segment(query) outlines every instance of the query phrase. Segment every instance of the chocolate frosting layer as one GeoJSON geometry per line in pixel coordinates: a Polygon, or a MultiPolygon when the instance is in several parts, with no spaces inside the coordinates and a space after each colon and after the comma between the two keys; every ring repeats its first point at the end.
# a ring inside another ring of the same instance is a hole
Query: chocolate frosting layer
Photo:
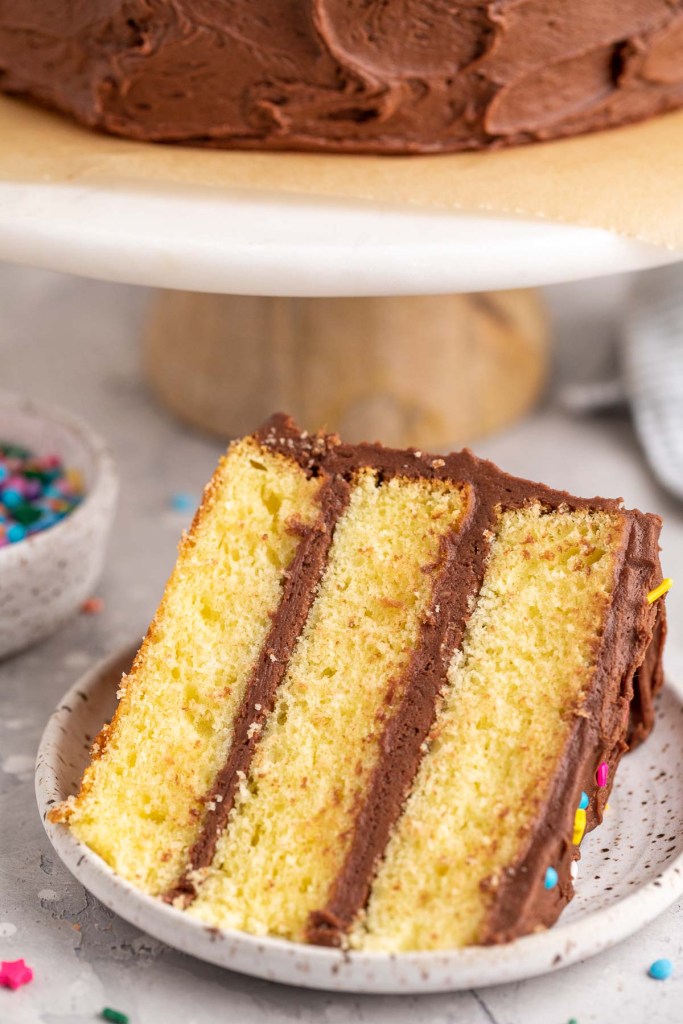
{"type": "Polygon", "coordinates": [[[319,492],[320,515],[311,527],[301,527],[293,523],[290,529],[301,534],[301,539],[291,564],[285,575],[280,604],[273,616],[271,627],[246,685],[244,697],[233,727],[233,737],[227,760],[204,799],[205,810],[200,833],[189,854],[187,870],[165,897],[168,902],[184,906],[194,898],[197,883],[203,869],[210,865],[214,856],[218,839],[224,829],[234,802],[240,778],[247,773],[264,725],[273,708],[278,688],[283,679],[296,642],[303,628],[325,566],[336,523],[346,507],[349,495],[349,486],[342,478],[325,481],[319,492]]]}
{"type": "Polygon", "coordinates": [[[156,0],[21,0],[0,0],[0,87],[70,113],[88,125],[135,139],[183,142],[223,147],[402,153],[437,152],[500,146],[569,135],[634,121],[683,104],[683,0],[435,0],[156,0]]]}
{"type": "Polygon", "coordinates": [[[309,472],[350,481],[360,467],[373,467],[382,480],[393,476],[450,479],[470,485],[470,502],[465,520],[458,532],[444,538],[429,611],[408,668],[404,701],[386,726],[380,746],[382,752],[358,815],[351,846],[326,905],[310,915],[308,941],[332,945],[343,944],[345,934],[367,901],[374,872],[415,777],[436,712],[438,694],[444,685],[452,653],[460,644],[485,572],[490,533],[499,510],[539,501],[548,509],[598,509],[621,514],[626,520],[625,539],[618,563],[613,600],[605,627],[588,698],[576,711],[573,729],[547,801],[516,864],[511,865],[503,878],[489,880],[488,887],[496,893],[481,943],[506,941],[552,923],[572,896],[571,861],[579,854],[571,839],[575,811],[582,789],[589,794],[588,830],[600,822],[619,759],[628,746],[645,738],[653,724],[652,696],[662,683],[661,656],[665,632],[664,603],[646,604],[646,594],[662,580],[658,552],[660,517],[623,509],[620,501],[600,498],[583,499],[508,475],[466,450],[441,457],[415,451],[397,451],[370,444],[346,445],[333,435],[308,437],[289,419],[278,414],[256,435],[262,445],[296,459],[309,472]],[[542,885],[547,864],[557,865],[560,882],[552,891],[542,885]],[[602,760],[609,764],[609,786],[598,791],[595,773],[602,760]]]}

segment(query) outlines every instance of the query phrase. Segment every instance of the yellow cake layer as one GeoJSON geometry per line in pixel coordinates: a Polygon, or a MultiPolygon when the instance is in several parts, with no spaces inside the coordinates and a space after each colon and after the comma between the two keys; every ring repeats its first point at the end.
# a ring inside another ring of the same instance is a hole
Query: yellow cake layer
{"type": "Polygon", "coordinates": [[[468,500],[468,491],[450,482],[392,479],[378,487],[374,473],[362,471],[353,490],[347,512],[338,523],[323,580],[248,775],[243,781],[228,826],[219,843],[214,861],[188,913],[216,925],[302,940],[310,911],[324,907],[351,841],[355,817],[379,753],[379,742],[386,720],[402,698],[402,676],[429,605],[442,535],[458,526],[468,500]]]}
{"type": "Polygon", "coordinates": [[[497,878],[519,855],[538,816],[594,668],[600,635],[621,559],[625,517],[603,512],[581,511],[546,514],[536,505],[524,510],[504,512],[498,523],[482,588],[461,649],[453,658],[443,701],[418,776],[375,879],[366,915],[353,933],[352,945],[368,950],[408,951],[458,947],[479,942],[494,893],[481,887],[484,880],[497,878]]]}
{"type": "Polygon", "coordinates": [[[128,678],[122,684],[123,695],[104,749],[87,770],[82,791],[69,813],[72,830],[123,876],[151,894],[160,894],[173,884],[185,868],[188,850],[197,836],[203,815],[202,800],[229,753],[233,720],[245,692],[245,685],[271,625],[271,615],[280,604],[284,575],[302,538],[291,527],[293,520],[307,525],[318,517],[320,480],[309,480],[297,464],[262,449],[249,438],[231,447],[208,487],[202,511],[180,549],[179,558],[154,621],[128,678]]]}

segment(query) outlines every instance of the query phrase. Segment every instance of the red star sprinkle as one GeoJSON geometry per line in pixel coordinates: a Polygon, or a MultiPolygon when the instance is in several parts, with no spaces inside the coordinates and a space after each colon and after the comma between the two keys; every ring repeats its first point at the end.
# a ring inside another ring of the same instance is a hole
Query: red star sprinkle
{"type": "Polygon", "coordinates": [[[33,980],[33,970],[27,966],[23,958],[12,962],[4,961],[0,963],[0,985],[15,990],[33,980]]]}

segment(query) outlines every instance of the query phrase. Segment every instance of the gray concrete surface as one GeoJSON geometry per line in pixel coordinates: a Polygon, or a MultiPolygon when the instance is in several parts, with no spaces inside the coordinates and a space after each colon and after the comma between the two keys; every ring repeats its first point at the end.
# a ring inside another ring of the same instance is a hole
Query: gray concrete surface
{"type": "MultiPolygon", "coordinates": [[[[100,616],[79,615],[53,639],[0,665],[0,959],[25,958],[35,970],[35,982],[15,992],[0,989],[0,1023],[9,1024],[88,1024],[106,1004],[127,1012],[132,1024],[278,1024],[288,1022],[311,1024],[565,1024],[573,1017],[581,1024],[676,1024],[683,1021],[683,904],[675,906],[639,934],[609,952],[551,976],[469,993],[414,997],[337,996],[271,985],[214,968],[169,949],[118,919],[91,897],[57,861],[43,833],[34,802],[32,764],[44,722],[64,691],[92,663],[143,632],[169,573],[184,518],[168,510],[168,496],[175,491],[199,492],[212,470],[222,445],[183,429],[151,400],[139,375],[137,338],[147,297],[143,291],[0,265],[0,386],[54,401],[84,416],[110,440],[122,477],[122,499],[100,593],[106,605],[100,616]],[[675,976],[663,984],[645,976],[649,963],[665,954],[675,962],[675,976]]],[[[627,417],[621,413],[577,421],[558,409],[551,392],[549,400],[527,421],[476,446],[507,469],[582,493],[622,494],[628,504],[663,513],[667,521],[662,540],[665,571],[680,581],[669,602],[672,628],[667,665],[671,674],[683,679],[683,509],[658,488],[642,460],[627,417]]],[[[559,327],[554,383],[584,378],[606,365],[610,323],[623,286],[621,282],[554,288],[550,296],[559,327]]]]}

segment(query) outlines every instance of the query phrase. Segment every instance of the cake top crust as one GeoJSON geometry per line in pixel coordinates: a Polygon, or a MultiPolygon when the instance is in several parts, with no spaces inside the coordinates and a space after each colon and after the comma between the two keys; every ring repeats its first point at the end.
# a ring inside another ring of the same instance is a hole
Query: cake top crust
{"type": "Polygon", "coordinates": [[[439,456],[412,448],[403,450],[386,447],[378,442],[353,445],[342,441],[337,434],[321,432],[313,434],[301,430],[292,418],[284,413],[275,413],[256,431],[255,437],[261,445],[295,460],[312,475],[324,473],[349,479],[360,469],[368,467],[377,471],[382,478],[400,476],[413,479],[417,478],[455,480],[475,486],[477,504],[481,506],[514,508],[535,499],[548,508],[592,509],[648,517],[661,526],[661,517],[623,508],[623,500],[600,497],[583,498],[505,473],[491,461],[479,458],[469,448],[439,456]]]}

